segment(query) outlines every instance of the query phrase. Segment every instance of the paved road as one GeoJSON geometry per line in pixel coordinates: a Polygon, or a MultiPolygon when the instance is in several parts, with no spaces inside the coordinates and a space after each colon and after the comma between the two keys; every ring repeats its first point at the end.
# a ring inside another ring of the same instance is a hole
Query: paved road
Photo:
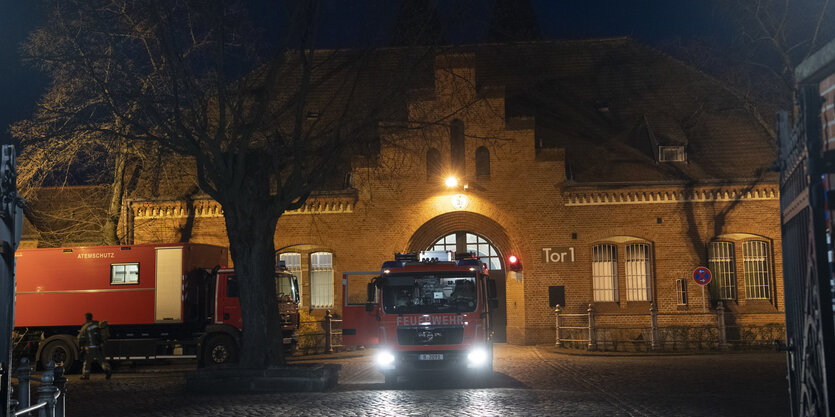
{"type": "Polygon", "coordinates": [[[315,360],[343,364],[339,386],[331,392],[216,396],[189,395],[184,392],[184,375],[191,366],[143,367],[119,370],[109,382],[99,373],[89,381],[79,381],[77,375],[70,375],[67,410],[70,416],[110,417],[159,416],[384,416],[419,415],[505,416],[510,415],[627,416],[785,416],[789,414],[785,379],[786,371],[784,354],[769,353],[677,356],[576,356],[557,353],[550,348],[498,345],[496,349],[495,372],[487,381],[458,381],[447,378],[403,382],[393,390],[384,386],[382,376],[369,367],[367,355],[315,360]]]}

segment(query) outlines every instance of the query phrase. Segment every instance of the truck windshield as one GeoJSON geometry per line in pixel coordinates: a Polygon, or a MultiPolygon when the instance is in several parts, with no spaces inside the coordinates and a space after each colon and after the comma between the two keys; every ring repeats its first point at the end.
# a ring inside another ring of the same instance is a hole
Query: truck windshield
{"type": "Polygon", "coordinates": [[[414,274],[394,275],[386,277],[382,284],[382,301],[384,312],[391,314],[418,314],[464,312],[471,312],[475,310],[477,303],[476,281],[474,276],[467,276],[463,273],[443,274],[433,272],[419,275],[414,274]]]}
{"type": "Polygon", "coordinates": [[[299,302],[299,296],[297,280],[293,274],[285,273],[276,273],[275,277],[276,279],[276,289],[278,297],[280,301],[293,301],[297,303],[299,302]]]}

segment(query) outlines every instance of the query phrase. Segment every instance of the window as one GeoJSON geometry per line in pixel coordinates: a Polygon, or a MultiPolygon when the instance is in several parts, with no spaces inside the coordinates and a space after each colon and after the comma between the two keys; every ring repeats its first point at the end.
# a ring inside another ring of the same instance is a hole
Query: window
{"type": "Polygon", "coordinates": [[[476,173],[477,177],[484,178],[490,178],[490,155],[489,151],[484,145],[476,149],[476,173]]]}
{"type": "Polygon", "coordinates": [[[443,237],[438,240],[427,250],[436,251],[446,251],[459,252],[463,251],[475,253],[478,259],[485,263],[489,270],[502,270],[501,256],[493,245],[485,238],[475,234],[461,231],[443,237]]]}
{"type": "Polygon", "coordinates": [[[310,255],[311,269],[310,276],[311,308],[328,308],[333,307],[333,274],[332,253],[326,252],[315,252],[310,255]]]}
{"type": "Polygon", "coordinates": [[[630,244],[625,247],[625,253],[626,295],[628,301],[650,301],[651,298],[650,293],[650,245],[646,244],[630,244]]]}
{"type": "Polygon", "coordinates": [[[708,253],[709,268],[713,275],[711,286],[711,290],[716,297],[721,300],[734,300],[737,298],[734,255],[734,244],[730,242],[717,241],[710,243],[708,253]]]}
{"type": "Polygon", "coordinates": [[[676,290],[675,288],[676,295],[677,305],[684,306],[688,304],[687,293],[687,279],[676,279],[676,290]]]}
{"type": "Polygon", "coordinates": [[[427,151],[426,162],[427,176],[427,180],[436,180],[440,177],[442,173],[441,156],[439,151],[435,148],[431,148],[427,151]]]}
{"type": "Polygon", "coordinates": [[[614,302],[618,301],[617,280],[617,246],[610,244],[600,244],[593,247],[592,267],[593,289],[593,299],[597,302],[614,302]]]}
{"type": "Polygon", "coordinates": [[[465,174],[465,146],[464,125],[461,120],[456,119],[451,122],[450,127],[450,143],[451,167],[454,174],[462,178],[465,174]]]}
{"type": "Polygon", "coordinates": [[[239,289],[237,281],[235,276],[228,276],[226,280],[226,298],[239,298],[239,289]]]}
{"type": "Polygon", "coordinates": [[[139,263],[126,263],[124,264],[111,264],[111,285],[135,284],[139,284],[139,263]]]}
{"type": "Polygon", "coordinates": [[[745,295],[747,299],[768,299],[770,296],[770,277],[768,265],[769,257],[769,243],[762,241],[744,241],[742,245],[744,285],[745,285],[745,295]]]}
{"type": "Polygon", "coordinates": [[[658,146],[658,154],[659,162],[682,162],[686,161],[686,154],[683,146],[658,146]]]}
{"type": "MultiPolygon", "coordinates": [[[[279,261],[285,261],[285,266],[289,272],[295,276],[299,284],[299,287],[301,287],[302,278],[301,253],[283,253],[279,255],[279,261]]],[[[300,306],[303,301],[301,294],[301,288],[299,288],[299,292],[300,306]]]]}

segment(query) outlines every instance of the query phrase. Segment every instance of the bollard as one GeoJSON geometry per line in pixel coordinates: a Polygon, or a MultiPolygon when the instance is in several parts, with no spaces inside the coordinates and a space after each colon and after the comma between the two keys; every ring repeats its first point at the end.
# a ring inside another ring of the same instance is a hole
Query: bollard
{"type": "Polygon", "coordinates": [[[651,332],[650,336],[651,340],[651,350],[657,350],[659,346],[658,338],[657,308],[656,303],[652,302],[650,307],[651,321],[651,332]]]}
{"type": "Polygon", "coordinates": [[[58,397],[56,398],[55,409],[55,417],[65,417],[66,387],[66,382],[68,380],[64,376],[64,366],[57,366],[55,369],[55,385],[57,389],[58,397]]]}
{"type": "Polygon", "coordinates": [[[51,360],[47,365],[47,366],[41,377],[41,385],[38,389],[38,403],[46,403],[46,406],[39,409],[39,417],[55,417],[55,394],[58,389],[54,386],[55,370],[55,363],[51,360]]]}
{"type": "Polygon", "coordinates": [[[333,353],[332,342],[332,323],[331,321],[333,316],[330,310],[326,310],[324,321],[325,343],[325,353],[333,353]]]}
{"type": "Polygon", "coordinates": [[[560,319],[561,321],[560,314],[561,308],[559,304],[558,303],[555,307],[555,333],[556,339],[555,343],[556,347],[561,347],[561,337],[560,328],[561,324],[560,319]]]}
{"type": "Polygon", "coordinates": [[[719,349],[726,350],[729,346],[727,342],[726,328],[725,324],[724,311],[725,309],[722,301],[718,301],[716,309],[718,330],[719,332],[719,349]]]}
{"type": "Polygon", "coordinates": [[[20,364],[17,370],[18,388],[18,409],[22,410],[28,408],[30,405],[30,376],[31,371],[28,357],[24,357],[20,359],[20,364]]]}
{"type": "Polygon", "coordinates": [[[596,350],[596,342],[594,326],[594,322],[593,305],[589,303],[588,309],[589,333],[589,337],[588,350],[593,351],[591,350],[596,350]]]}

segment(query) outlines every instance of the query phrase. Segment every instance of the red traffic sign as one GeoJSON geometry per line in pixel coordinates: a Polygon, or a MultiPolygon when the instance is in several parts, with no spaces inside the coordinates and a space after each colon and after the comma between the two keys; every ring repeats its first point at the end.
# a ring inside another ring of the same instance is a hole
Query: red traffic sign
{"type": "Polygon", "coordinates": [[[711,271],[707,267],[699,266],[694,270],[693,275],[693,280],[698,284],[703,286],[708,284],[711,280],[712,276],[711,271]]]}

